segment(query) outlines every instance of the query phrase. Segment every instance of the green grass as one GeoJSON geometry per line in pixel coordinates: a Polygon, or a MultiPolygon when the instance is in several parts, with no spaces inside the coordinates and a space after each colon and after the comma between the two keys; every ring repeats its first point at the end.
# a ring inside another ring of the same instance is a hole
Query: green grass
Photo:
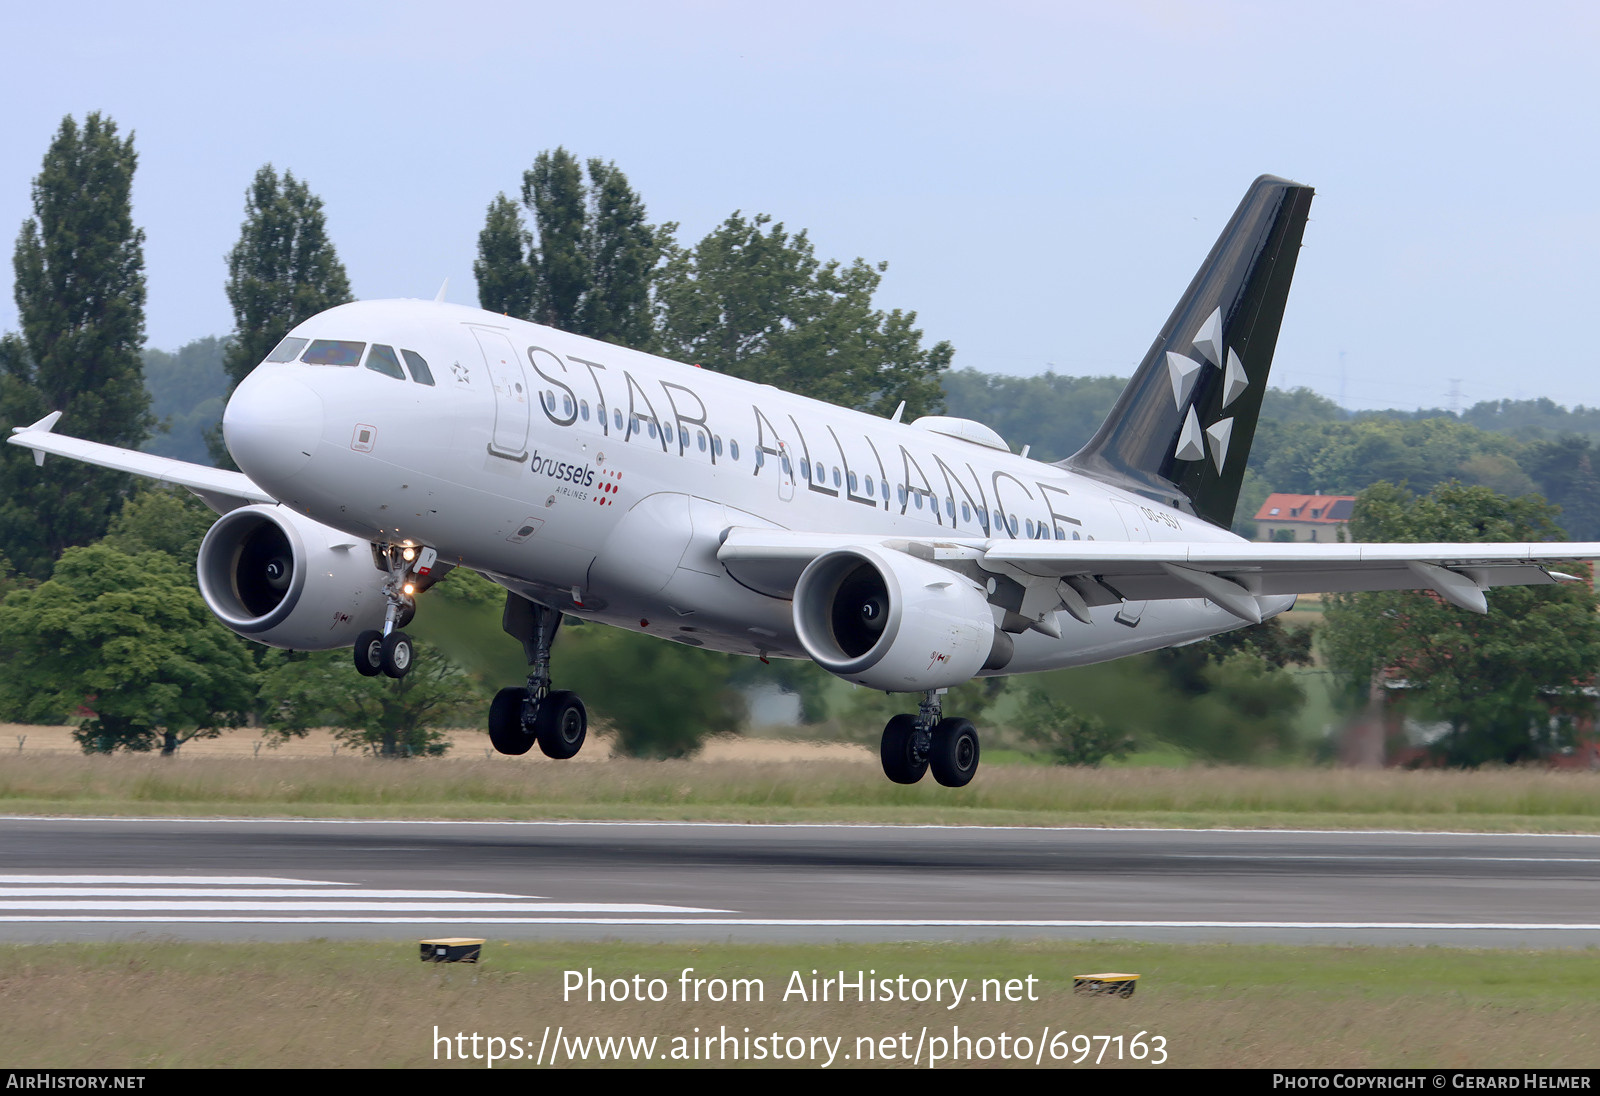
{"type": "Polygon", "coordinates": [[[1600,832],[1600,773],[1513,769],[1464,772],[1357,771],[1327,768],[1067,768],[1029,764],[986,764],[973,784],[963,789],[889,784],[874,761],[740,762],[606,760],[557,764],[520,759],[383,761],[347,756],[316,759],[107,757],[17,754],[0,764],[0,812],[19,814],[460,818],[465,819],[668,819],[1038,825],[1445,829],[1483,831],[1600,832]]]}
{"type": "Polygon", "coordinates": [[[1164,1038],[1170,1067],[1589,1067],[1600,1051],[1600,952],[1002,941],[928,944],[713,945],[490,941],[481,966],[421,964],[414,942],[229,943],[138,942],[9,946],[0,950],[0,980],[8,1021],[0,1027],[0,1058],[13,1068],[486,1066],[436,1060],[434,1033],[522,1038],[531,1057],[543,1034],[656,1036],[664,1053],[673,1037],[720,1032],[827,1037],[856,1063],[857,1038],[929,1037],[1040,1037],[1044,1030],[1094,1036],[1164,1038]],[[1017,980],[1024,997],[1030,975],[1036,1000],[947,1003],[782,1000],[796,970],[808,984],[813,970],[821,977],[865,970],[877,978],[954,978],[976,993],[984,979],[1017,980]],[[661,978],[669,997],[661,1002],[562,1000],[568,969],[615,978],[661,978]],[[764,1000],[735,1003],[681,1001],[681,972],[690,966],[699,978],[760,978],[764,1000]],[[1139,973],[1138,990],[1131,999],[1086,998],[1072,994],[1072,976],[1105,971],[1139,973]]]}

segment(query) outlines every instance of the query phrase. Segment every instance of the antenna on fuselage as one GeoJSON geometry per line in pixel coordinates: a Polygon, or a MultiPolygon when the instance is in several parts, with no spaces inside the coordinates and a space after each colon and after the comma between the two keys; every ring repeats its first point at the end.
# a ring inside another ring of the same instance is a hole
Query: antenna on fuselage
{"type": "Polygon", "coordinates": [[[449,285],[449,280],[447,276],[443,282],[434,299],[435,302],[444,302],[446,293],[449,285]]]}
{"type": "Polygon", "coordinates": [[[902,399],[890,419],[891,422],[899,423],[906,406],[906,401],[902,399]]]}

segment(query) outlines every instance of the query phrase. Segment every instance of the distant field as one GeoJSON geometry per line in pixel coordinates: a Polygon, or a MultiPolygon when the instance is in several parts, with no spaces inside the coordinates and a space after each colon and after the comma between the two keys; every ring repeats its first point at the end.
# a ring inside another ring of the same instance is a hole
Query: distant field
{"type": "Polygon", "coordinates": [[[1028,1062],[1087,1069],[1099,1054],[1105,1064],[1147,1068],[1158,1038],[1168,1067],[1591,1067],[1600,1055],[1600,952],[1002,941],[980,943],[798,945],[489,942],[481,966],[421,964],[414,943],[178,943],[145,941],[0,947],[7,1021],[0,1026],[0,1058],[11,1067],[486,1067],[489,1037],[498,1037],[501,1069],[529,1068],[539,1045],[561,1034],[564,1046],[603,1063],[590,1036],[654,1038],[652,1062],[707,1035],[742,1055],[733,1065],[821,1065],[823,1061],[743,1061],[743,1036],[778,1036],[790,1051],[835,1048],[833,1068],[891,1064],[901,1068],[922,1043],[922,1069],[931,1051],[942,1049],[945,1069],[953,1065],[1017,1065],[1017,1038],[1027,1038],[1028,1062]],[[1020,1001],[820,1003],[782,997],[794,973],[964,981],[975,998],[983,979],[1016,980],[1020,1001]],[[565,970],[592,971],[602,979],[661,978],[662,1002],[562,1001],[565,970]],[[686,966],[705,979],[761,979],[762,1000],[716,1003],[679,1001],[686,966]],[[1072,994],[1072,976],[1107,971],[1141,974],[1137,992],[1130,999],[1090,998],[1072,994]],[[973,1059],[987,1052],[988,1061],[950,1062],[960,1036],[973,1059]],[[479,1059],[442,1059],[460,1047],[479,1059]],[[1007,1037],[1011,1060],[1001,1058],[1000,1035],[1007,1037]],[[1136,1035],[1146,1062],[1132,1062],[1136,1035]]]}
{"type": "Polygon", "coordinates": [[[64,731],[8,727],[1,734],[27,736],[20,750],[0,748],[0,813],[33,814],[340,817],[674,819],[1048,825],[1431,829],[1522,832],[1600,832],[1600,774],[1526,769],[1461,772],[1356,771],[1326,768],[1067,768],[1028,764],[986,764],[968,789],[944,789],[930,779],[908,788],[885,781],[872,750],[860,746],[748,739],[715,741],[694,761],[652,762],[608,757],[604,741],[593,743],[580,762],[551,763],[536,753],[514,759],[487,752],[481,732],[462,732],[453,758],[387,762],[332,749],[332,739],[313,737],[289,749],[252,751],[248,734],[186,746],[174,760],[151,756],[86,757],[72,750],[64,731]]]}

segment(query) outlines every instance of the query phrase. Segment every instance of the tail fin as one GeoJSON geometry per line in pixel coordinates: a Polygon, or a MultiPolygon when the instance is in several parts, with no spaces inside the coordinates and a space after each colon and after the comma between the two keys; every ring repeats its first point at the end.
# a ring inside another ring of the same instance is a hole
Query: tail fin
{"type": "Polygon", "coordinates": [[[1060,466],[1183,509],[1223,528],[1231,525],[1313,192],[1312,188],[1270,176],[1261,176],[1252,185],[1107,418],[1089,443],[1060,466]]]}

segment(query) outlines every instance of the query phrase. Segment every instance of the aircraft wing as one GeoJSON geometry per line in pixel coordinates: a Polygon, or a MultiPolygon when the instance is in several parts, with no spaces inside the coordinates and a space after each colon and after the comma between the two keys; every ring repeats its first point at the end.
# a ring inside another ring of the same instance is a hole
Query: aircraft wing
{"type": "Polygon", "coordinates": [[[14,427],[9,442],[32,450],[37,464],[42,464],[46,455],[57,455],[183,487],[197,495],[216,512],[223,513],[253,503],[274,503],[278,501],[240,472],[228,471],[53,433],[54,428],[62,413],[57,411],[26,427],[14,427]]]}
{"type": "Polygon", "coordinates": [[[717,555],[735,578],[772,594],[791,595],[800,574],[813,558],[829,550],[865,544],[902,551],[980,577],[984,573],[1011,578],[1030,593],[1030,609],[1049,604],[1039,615],[1061,609],[1086,620],[1088,607],[1131,601],[1207,598],[1245,620],[1258,623],[1262,616],[1256,597],[1288,594],[1431,588],[1453,604],[1479,613],[1488,611],[1482,590],[1494,586],[1548,584],[1572,578],[1546,568],[1555,561],[1600,559],[1600,543],[1297,544],[1230,542],[1139,542],[864,537],[737,528],[729,531],[717,555]]]}

